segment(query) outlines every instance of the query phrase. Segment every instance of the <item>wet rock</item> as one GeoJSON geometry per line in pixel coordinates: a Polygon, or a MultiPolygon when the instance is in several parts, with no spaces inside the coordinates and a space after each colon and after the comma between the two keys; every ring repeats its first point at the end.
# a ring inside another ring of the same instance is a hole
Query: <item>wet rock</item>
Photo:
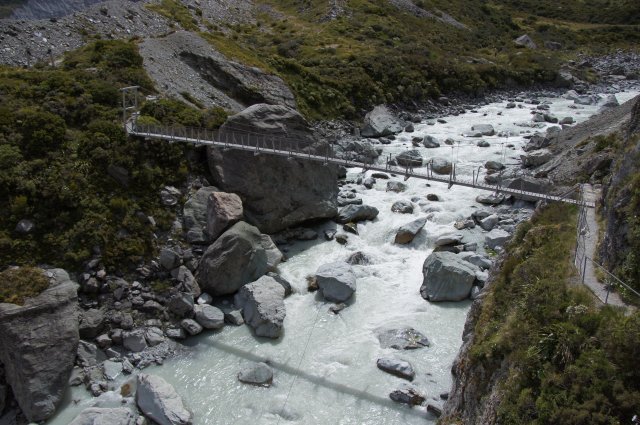
{"type": "Polygon", "coordinates": [[[399,119],[384,105],[378,105],[370,112],[365,117],[364,124],[361,130],[361,135],[364,137],[381,137],[399,133],[404,130],[404,123],[399,119]]]}
{"type": "Polygon", "coordinates": [[[323,295],[323,297],[329,301],[340,303],[348,300],[356,290],[356,277],[350,265],[342,262],[336,262],[323,265],[319,267],[315,275],[318,286],[323,295]]]}
{"type": "Polygon", "coordinates": [[[363,185],[368,189],[372,189],[374,186],[376,182],[377,181],[373,178],[369,177],[363,181],[363,185]]]}
{"type": "Polygon", "coordinates": [[[137,378],[136,403],[141,412],[148,418],[160,425],[192,425],[192,414],[185,408],[182,400],[173,387],[162,378],[154,375],[140,373],[137,378]]]}
{"type": "Polygon", "coordinates": [[[118,362],[107,360],[102,365],[104,376],[107,380],[111,381],[116,379],[122,372],[123,367],[122,366],[122,362],[118,362]]]}
{"type": "Polygon", "coordinates": [[[337,304],[332,304],[334,305],[330,306],[329,311],[335,314],[338,314],[348,306],[344,303],[339,303],[337,304]]]}
{"type": "Polygon", "coordinates": [[[87,367],[94,366],[106,359],[105,355],[99,350],[95,344],[85,341],[80,340],[78,345],[77,354],[76,356],[77,364],[83,367],[87,367]]]}
{"type": "Polygon", "coordinates": [[[272,338],[279,338],[282,332],[283,324],[286,313],[284,302],[285,291],[281,284],[271,277],[264,276],[259,279],[242,287],[235,297],[234,301],[235,305],[242,308],[244,320],[247,324],[253,328],[257,336],[272,338]]]}
{"type": "Polygon", "coordinates": [[[268,263],[267,254],[263,246],[262,236],[258,229],[244,222],[238,222],[224,233],[207,249],[200,262],[196,271],[196,278],[201,288],[212,295],[221,295],[232,294],[245,284],[257,279],[268,271],[268,263]]]}
{"type": "Polygon", "coordinates": [[[325,230],[324,233],[325,240],[330,241],[334,239],[336,235],[337,231],[338,230],[332,229],[328,230],[325,230]]]}
{"type": "Polygon", "coordinates": [[[124,407],[116,408],[109,408],[91,407],[83,410],[69,425],[135,425],[136,423],[135,417],[133,413],[130,409],[124,407]]]}
{"type": "Polygon", "coordinates": [[[474,132],[478,132],[482,134],[480,135],[487,136],[494,136],[495,134],[495,130],[493,126],[489,124],[476,124],[472,126],[471,131],[474,132]]]}
{"type": "Polygon", "coordinates": [[[411,327],[404,327],[406,328],[392,329],[381,328],[376,330],[376,333],[382,348],[391,348],[401,350],[409,350],[418,349],[431,346],[430,343],[426,336],[411,327]]]}
{"type": "Polygon", "coordinates": [[[350,222],[343,225],[343,230],[349,233],[351,233],[357,235],[359,234],[357,224],[355,223],[350,222]]]}
{"type": "Polygon", "coordinates": [[[216,307],[210,305],[204,304],[206,305],[197,305],[195,308],[195,320],[205,329],[221,329],[224,325],[224,314],[221,310],[216,307]]]}
{"type": "Polygon", "coordinates": [[[392,358],[379,358],[376,363],[378,368],[386,372],[404,379],[411,381],[415,378],[415,372],[413,368],[409,362],[392,358]]]}
{"type": "Polygon", "coordinates": [[[415,388],[407,386],[402,387],[402,388],[395,390],[388,395],[394,401],[400,403],[407,404],[411,406],[421,405],[425,401],[425,397],[415,388]]]}
{"type": "Polygon", "coordinates": [[[60,403],[67,386],[77,352],[79,339],[77,289],[79,285],[69,280],[56,277],[50,287],[35,297],[27,298],[23,306],[0,302],[0,362],[4,368],[4,378],[12,390],[14,397],[28,421],[39,422],[48,418],[53,414],[60,403]]]}
{"type": "Polygon", "coordinates": [[[286,297],[292,294],[292,287],[290,282],[289,282],[280,275],[276,273],[270,272],[266,275],[272,278],[277,282],[284,288],[285,292],[285,297],[286,297]]]}
{"type": "MultiPolygon", "coordinates": [[[[261,245],[266,255],[267,261],[267,270],[272,271],[276,270],[277,265],[283,260],[284,256],[275,244],[269,235],[263,234],[261,236],[261,245]]],[[[307,231],[298,236],[298,240],[309,240],[317,238],[317,232],[310,230],[312,231],[307,231]]]]}
{"type": "Polygon", "coordinates": [[[349,257],[346,261],[347,264],[354,265],[367,265],[371,264],[371,260],[362,252],[361,251],[357,251],[349,256],[349,257]]]}
{"type": "Polygon", "coordinates": [[[496,249],[496,248],[504,245],[511,237],[511,235],[505,231],[500,229],[494,229],[485,236],[485,246],[491,249],[496,249]]]}
{"type": "Polygon", "coordinates": [[[486,169],[490,170],[499,171],[504,169],[506,167],[501,162],[495,161],[487,161],[484,166],[485,166],[486,169]]]}
{"type": "Polygon", "coordinates": [[[406,244],[410,243],[426,224],[427,220],[426,217],[415,220],[400,227],[396,233],[395,240],[395,244],[406,244]]]}
{"type": "Polygon", "coordinates": [[[348,242],[348,235],[346,234],[337,234],[335,238],[336,242],[342,245],[346,245],[348,242]]]}
{"type": "Polygon", "coordinates": [[[432,302],[445,301],[460,301],[468,298],[475,278],[475,268],[470,264],[466,262],[458,255],[448,252],[433,252],[425,261],[423,265],[423,273],[424,279],[420,291],[421,294],[424,299],[432,302]]]}
{"type": "Polygon", "coordinates": [[[404,183],[396,181],[391,181],[387,182],[386,190],[398,193],[405,191],[407,187],[404,183]]]}
{"type": "Polygon", "coordinates": [[[188,333],[188,334],[193,336],[198,334],[202,332],[203,331],[203,327],[193,319],[185,319],[180,322],[181,327],[188,333]]]}
{"type": "Polygon", "coordinates": [[[241,382],[253,385],[266,387],[270,387],[273,381],[273,369],[265,363],[252,363],[244,366],[238,374],[238,380],[241,382]]]}
{"type": "Polygon", "coordinates": [[[207,207],[207,233],[211,241],[215,241],[227,228],[242,220],[243,216],[243,209],[242,202],[239,196],[233,193],[218,192],[214,192],[209,195],[207,207]]]}
{"type": "Polygon", "coordinates": [[[376,172],[371,174],[371,177],[377,179],[388,179],[390,178],[388,174],[380,172],[376,172]]]}
{"type": "Polygon", "coordinates": [[[431,136],[425,136],[422,142],[424,147],[427,148],[436,148],[440,147],[440,143],[439,142],[435,137],[431,136]]]}
{"type": "Polygon", "coordinates": [[[490,143],[489,142],[484,140],[481,140],[476,143],[476,144],[478,147],[487,148],[485,147],[490,147],[490,143]]]}
{"type": "Polygon", "coordinates": [[[432,171],[437,174],[446,175],[450,174],[452,170],[452,165],[450,161],[444,158],[438,157],[432,159],[430,163],[432,171]]]}
{"type": "Polygon", "coordinates": [[[391,211],[404,214],[408,214],[412,213],[414,209],[413,204],[409,201],[403,200],[399,200],[401,201],[397,201],[391,206],[391,211]]]}
{"type": "Polygon", "coordinates": [[[403,152],[395,157],[395,160],[398,165],[406,167],[418,167],[422,166],[423,160],[422,156],[418,150],[409,150],[404,152],[403,152]]]}
{"type": "Polygon", "coordinates": [[[527,143],[523,149],[526,152],[537,150],[548,147],[551,143],[551,139],[539,133],[537,133],[530,137],[527,143]]]}
{"type": "Polygon", "coordinates": [[[438,418],[442,415],[442,410],[441,408],[437,406],[432,404],[428,404],[427,407],[427,412],[431,413],[433,415],[438,418]]]}
{"type": "Polygon", "coordinates": [[[365,205],[348,205],[340,210],[336,220],[337,223],[344,224],[351,222],[355,222],[367,220],[372,220],[376,218],[379,212],[377,208],[371,206],[365,205]]]}

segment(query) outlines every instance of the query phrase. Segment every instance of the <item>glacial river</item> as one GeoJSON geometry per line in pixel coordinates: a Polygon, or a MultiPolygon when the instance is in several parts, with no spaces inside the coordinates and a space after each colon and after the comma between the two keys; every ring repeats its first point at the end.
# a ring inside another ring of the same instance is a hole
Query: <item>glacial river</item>
{"type": "MultiPolygon", "coordinates": [[[[320,239],[291,245],[286,262],[279,265],[280,273],[293,285],[294,293],[285,300],[286,312],[283,336],[277,340],[256,339],[246,326],[227,326],[220,332],[206,332],[187,341],[190,349],[162,365],[148,368],[145,372],[160,375],[172,384],[194,414],[195,424],[249,425],[276,424],[339,424],[344,425],[422,424],[436,419],[421,408],[412,408],[391,401],[388,395],[405,381],[376,369],[376,360],[384,355],[410,361],[417,374],[412,384],[426,394],[428,402],[443,405],[438,395],[449,390],[451,383],[450,367],[461,345],[461,337],[470,302],[430,303],[421,298],[422,264],[432,251],[434,238],[454,230],[453,224],[482,206],[474,201],[479,192],[470,188],[454,187],[413,179],[406,181],[407,191],[400,194],[386,191],[386,180],[379,179],[372,190],[354,185],[365,204],[375,206],[380,212],[376,220],[358,224],[359,236],[350,234],[347,246],[323,240],[322,232],[336,224],[317,227],[320,239]],[[343,260],[360,250],[372,260],[370,265],[354,266],[357,277],[357,291],[347,308],[337,315],[329,312],[330,303],[324,301],[318,293],[307,293],[306,277],[324,263],[343,260]],[[410,326],[426,335],[431,342],[431,347],[410,351],[380,348],[375,329],[410,326]],[[241,384],[236,378],[242,364],[255,360],[267,361],[274,367],[274,385],[268,389],[241,384]],[[427,215],[431,217],[423,230],[410,245],[400,246],[393,243],[396,229],[406,223],[427,215]],[[409,200],[415,196],[425,201],[423,209],[415,202],[413,214],[391,213],[391,205],[398,200],[409,200]],[[441,202],[426,202],[426,194],[437,194],[441,202]]],[[[401,133],[391,145],[386,145],[381,160],[390,152],[394,155],[411,148],[411,137],[431,135],[441,140],[441,147],[434,149],[419,148],[424,158],[438,156],[457,159],[460,178],[492,160],[516,164],[525,142],[522,136],[534,129],[519,126],[515,123],[531,122],[533,105],[508,110],[503,102],[479,107],[475,113],[444,117],[446,123],[416,124],[414,133],[401,133]],[[483,137],[492,145],[486,149],[475,146],[477,139],[464,138],[461,134],[470,130],[472,124],[491,123],[498,132],[510,132],[510,137],[483,137]],[[449,137],[461,142],[453,148],[442,143],[449,137]]],[[[81,410],[96,403],[107,406],[121,403],[117,395],[110,393],[91,400],[82,388],[75,388],[72,395],[80,403],[68,406],[49,424],[66,425],[81,410]]],[[[555,98],[550,100],[550,113],[560,118],[571,116],[579,123],[598,111],[597,105],[571,109],[572,101],[555,98]]],[[[464,231],[468,241],[483,241],[483,231],[479,227],[464,231]]],[[[638,93],[627,92],[616,95],[622,104],[638,93]]],[[[361,170],[351,169],[348,177],[355,178],[361,170]]]]}

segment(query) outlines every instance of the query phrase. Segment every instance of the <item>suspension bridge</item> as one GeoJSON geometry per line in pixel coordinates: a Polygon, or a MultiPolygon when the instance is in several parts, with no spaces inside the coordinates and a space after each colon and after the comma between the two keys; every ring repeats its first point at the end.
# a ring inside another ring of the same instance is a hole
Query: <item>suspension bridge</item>
{"type": "Polygon", "coordinates": [[[563,194],[556,195],[503,186],[499,184],[489,184],[479,181],[480,171],[473,170],[471,178],[458,178],[456,174],[456,164],[452,164],[449,175],[442,175],[434,172],[433,165],[430,161],[424,167],[396,166],[392,158],[387,157],[386,163],[364,162],[342,158],[330,143],[311,143],[307,140],[299,139],[282,134],[262,134],[245,130],[210,130],[202,128],[166,126],[139,123],[135,120],[129,120],[124,127],[129,135],[152,139],[216,147],[223,151],[234,150],[252,152],[255,156],[266,155],[316,162],[326,165],[332,164],[347,167],[355,167],[375,171],[404,175],[405,180],[412,177],[446,184],[450,187],[461,186],[528,199],[562,202],[594,208],[596,202],[583,199],[574,199],[570,197],[576,187],[563,194]]]}

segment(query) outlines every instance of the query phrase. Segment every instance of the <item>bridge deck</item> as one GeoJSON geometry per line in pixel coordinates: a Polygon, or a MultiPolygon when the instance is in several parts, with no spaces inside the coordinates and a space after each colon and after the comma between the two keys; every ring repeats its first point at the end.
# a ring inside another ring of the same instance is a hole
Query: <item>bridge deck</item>
{"type": "Polygon", "coordinates": [[[231,149],[252,152],[257,155],[264,154],[331,164],[341,165],[347,167],[356,167],[383,172],[401,174],[407,178],[411,177],[448,184],[449,186],[456,185],[505,194],[524,196],[534,199],[562,202],[594,208],[596,203],[592,201],[581,201],[560,196],[522,190],[481,183],[473,180],[458,179],[451,175],[447,177],[435,175],[427,168],[426,172],[418,172],[411,169],[388,165],[372,164],[338,158],[330,155],[327,150],[327,155],[320,155],[299,151],[291,148],[291,143],[287,140],[288,149],[278,149],[273,141],[271,147],[250,144],[247,136],[247,143],[238,143],[234,137],[233,142],[216,140],[213,132],[203,132],[206,139],[202,138],[203,134],[197,130],[191,132],[191,138],[186,130],[181,134],[176,134],[176,130],[168,128],[164,131],[160,132],[161,127],[147,128],[143,126],[139,129],[131,123],[127,123],[126,130],[130,135],[173,142],[178,142],[217,147],[224,149],[231,149]]]}

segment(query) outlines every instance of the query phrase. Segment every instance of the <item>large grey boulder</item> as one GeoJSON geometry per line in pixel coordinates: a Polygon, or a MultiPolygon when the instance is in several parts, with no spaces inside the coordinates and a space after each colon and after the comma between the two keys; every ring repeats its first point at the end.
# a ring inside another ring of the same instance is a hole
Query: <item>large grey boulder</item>
{"type": "Polygon", "coordinates": [[[135,417],[130,409],[124,407],[116,408],[109,408],[91,407],[82,411],[69,425],[135,425],[136,421],[135,417]]]}
{"type": "Polygon", "coordinates": [[[424,279],[420,291],[423,298],[432,302],[441,301],[460,301],[468,298],[475,278],[475,268],[461,257],[455,254],[448,252],[435,252],[428,256],[423,265],[423,273],[424,279]]]}
{"type": "Polygon", "coordinates": [[[316,272],[316,280],[319,288],[324,298],[330,301],[339,303],[347,301],[353,294],[356,290],[356,277],[350,265],[344,262],[335,262],[321,265],[316,272]]]}
{"type": "Polygon", "coordinates": [[[98,336],[101,332],[104,326],[105,315],[103,310],[97,309],[91,309],[84,311],[80,314],[79,333],[81,338],[88,339],[92,339],[98,336]]]}
{"type": "Polygon", "coordinates": [[[610,108],[619,106],[620,104],[618,100],[614,94],[610,94],[606,96],[602,102],[601,106],[604,108],[610,108]]]}
{"type": "Polygon", "coordinates": [[[257,279],[268,271],[268,259],[263,244],[262,236],[258,229],[244,222],[238,222],[224,233],[207,249],[199,263],[195,276],[202,290],[214,296],[232,294],[244,285],[257,279]]]}
{"type": "Polygon", "coordinates": [[[395,329],[391,328],[380,328],[375,331],[382,348],[391,348],[399,350],[412,350],[431,346],[427,337],[415,329],[410,327],[404,327],[395,329]]]}
{"type": "Polygon", "coordinates": [[[399,200],[394,203],[391,208],[391,211],[404,214],[408,214],[412,213],[414,209],[413,205],[410,201],[404,200],[399,200]]]}
{"type": "Polygon", "coordinates": [[[271,367],[265,363],[259,362],[261,363],[256,363],[245,365],[238,374],[238,380],[245,383],[258,386],[269,387],[273,381],[273,371],[271,367]]]}
{"type": "Polygon", "coordinates": [[[503,230],[499,229],[494,229],[485,236],[485,246],[491,249],[495,249],[495,248],[503,246],[511,237],[509,233],[503,230]]]}
{"type": "Polygon", "coordinates": [[[138,407],[145,417],[153,421],[159,425],[191,425],[193,420],[192,415],[185,407],[181,398],[172,386],[161,377],[153,375],[140,373],[137,378],[136,402],[138,407]]]}
{"type": "Polygon", "coordinates": [[[399,133],[403,131],[405,127],[405,123],[394,115],[385,105],[378,105],[373,110],[366,114],[363,126],[361,130],[361,135],[365,137],[381,137],[399,133]]]}
{"type": "Polygon", "coordinates": [[[495,135],[495,131],[494,127],[490,124],[476,124],[471,127],[472,132],[479,132],[481,135],[486,136],[491,136],[495,135]]]}
{"type": "Polygon", "coordinates": [[[430,161],[430,165],[433,172],[437,174],[446,175],[451,173],[452,169],[452,165],[450,161],[444,158],[439,157],[435,157],[430,161]]]}
{"type": "Polygon", "coordinates": [[[526,152],[542,149],[548,147],[551,143],[551,138],[548,137],[539,133],[537,133],[530,137],[527,143],[524,147],[523,150],[526,152]]]}
{"type": "MultiPolygon", "coordinates": [[[[208,150],[208,164],[215,183],[224,191],[237,194],[242,198],[245,219],[263,232],[271,234],[313,219],[334,218],[337,208],[337,168],[331,165],[327,166],[311,161],[300,161],[266,155],[255,156],[252,152],[232,150],[224,152],[220,149],[211,147],[208,150]]],[[[295,147],[306,152],[322,154],[327,147],[316,142],[306,120],[295,110],[279,105],[258,104],[250,107],[238,114],[231,116],[221,128],[218,136],[219,140],[231,140],[237,129],[242,129],[243,135],[248,131],[261,136],[247,141],[251,144],[264,143],[265,139],[270,147],[271,140],[295,140],[295,147]]],[[[286,150],[292,142],[282,142],[278,147],[286,150]]]]}
{"type": "Polygon", "coordinates": [[[283,323],[286,313],[284,302],[285,290],[283,286],[270,276],[264,276],[259,279],[242,287],[234,299],[235,305],[242,308],[244,320],[247,324],[253,328],[257,336],[273,338],[277,338],[282,334],[283,323]]]}
{"type": "Polygon", "coordinates": [[[351,222],[355,222],[367,220],[372,220],[376,218],[379,212],[377,208],[371,206],[365,205],[347,205],[341,209],[336,219],[336,223],[345,224],[351,222]]]}
{"type": "Polygon", "coordinates": [[[422,156],[418,150],[410,150],[403,152],[395,157],[395,161],[396,161],[398,165],[403,166],[418,167],[422,166],[423,160],[422,156]]]}
{"type": "Polygon", "coordinates": [[[391,374],[410,381],[414,381],[413,380],[415,376],[415,372],[412,366],[409,362],[392,358],[379,358],[376,364],[379,369],[391,374]]]}
{"type": "Polygon", "coordinates": [[[61,400],[68,383],[75,359],[79,341],[77,284],[69,280],[62,282],[55,280],[50,287],[34,298],[27,298],[23,306],[0,302],[0,362],[4,365],[6,381],[11,388],[15,398],[27,419],[32,422],[44,421],[54,413],[61,400]]]}
{"type": "Polygon", "coordinates": [[[426,224],[428,218],[424,217],[413,221],[402,226],[397,230],[395,238],[395,243],[400,244],[406,244],[410,243],[426,224]]]}
{"type": "Polygon", "coordinates": [[[261,245],[265,252],[267,259],[267,270],[274,271],[279,263],[283,260],[284,256],[280,250],[273,241],[269,235],[263,234],[261,236],[261,245]]]}
{"type": "Polygon", "coordinates": [[[440,147],[440,143],[439,142],[435,137],[428,135],[423,138],[423,139],[422,143],[425,148],[436,148],[440,147]]]}
{"type": "Polygon", "coordinates": [[[209,197],[207,208],[207,233],[211,241],[215,241],[228,227],[243,219],[243,211],[242,202],[239,196],[233,193],[217,192],[213,192],[209,197]]]}
{"type": "Polygon", "coordinates": [[[210,195],[218,191],[218,189],[212,186],[199,188],[185,203],[183,210],[183,223],[187,241],[191,243],[201,244],[205,244],[209,242],[209,238],[206,233],[207,225],[208,204],[210,195]]]}
{"type": "Polygon", "coordinates": [[[521,159],[524,167],[537,167],[546,163],[553,158],[553,154],[547,149],[539,149],[541,150],[532,151],[525,155],[521,155],[521,159]]]}
{"type": "MultiPolygon", "coordinates": [[[[551,185],[547,181],[528,176],[521,176],[510,179],[503,180],[502,185],[508,188],[531,192],[542,193],[546,193],[551,185]]],[[[526,201],[536,201],[539,199],[523,194],[512,194],[514,198],[526,201]]]]}

